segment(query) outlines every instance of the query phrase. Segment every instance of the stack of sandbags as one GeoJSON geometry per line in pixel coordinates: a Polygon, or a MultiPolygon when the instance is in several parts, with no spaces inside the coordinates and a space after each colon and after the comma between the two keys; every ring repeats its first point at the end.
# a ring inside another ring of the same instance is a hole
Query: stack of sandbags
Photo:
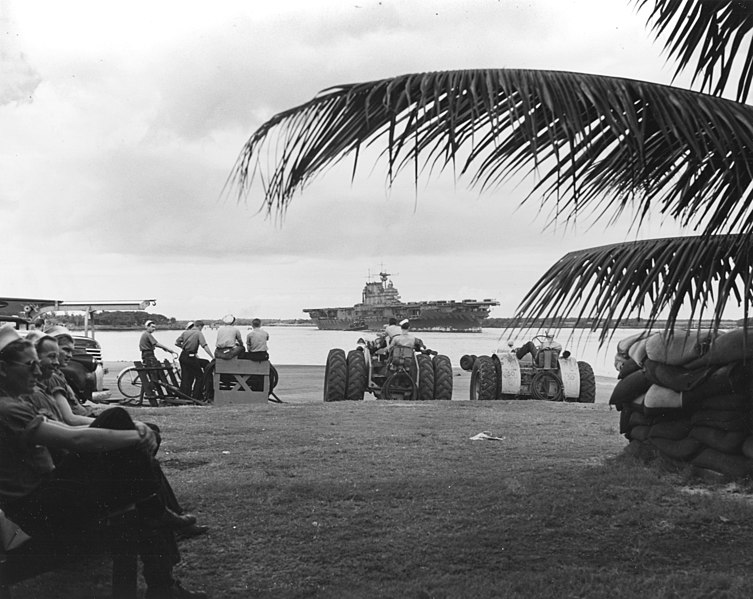
{"type": "Polygon", "coordinates": [[[609,401],[621,412],[620,431],[630,442],[629,450],[638,455],[660,454],[671,459],[688,462],[699,468],[710,470],[735,478],[747,476],[753,473],[753,435],[751,431],[751,373],[753,369],[753,329],[746,331],[742,328],[725,332],[703,331],[683,331],[651,333],[645,332],[625,339],[619,343],[615,360],[619,380],[609,401]]]}

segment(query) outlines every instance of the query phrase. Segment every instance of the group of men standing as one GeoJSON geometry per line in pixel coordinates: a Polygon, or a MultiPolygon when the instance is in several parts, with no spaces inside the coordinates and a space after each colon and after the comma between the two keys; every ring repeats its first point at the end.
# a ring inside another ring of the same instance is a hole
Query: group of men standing
{"type": "MultiPolygon", "coordinates": [[[[210,364],[209,360],[199,357],[199,349],[202,347],[211,360],[240,358],[261,361],[269,359],[267,342],[270,335],[262,328],[260,318],[253,319],[251,331],[247,334],[245,345],[240,331],[235,324],[236,318],[229,313],[223,319],[223,325],[218,328],[214,354],[210,349],[202,331],[206,323],[202,321],[189,322],[186,328],[175,341],[175,345],[180,348],[179,363],[181,367],[181,375],[180,392],[200,400],[204,394],[204,373],[210,364]]],[[[139,343],[142,360],[145,366],[161,366],[154,353],[157,348],[176,355],[176,351],[158,342],[153,334],[157,325],[149,319],[145,324],[146,330],[142,333],[139,343]]],[[[148,399],[154,392],[148,388],[144,393],[148,399]]]]}

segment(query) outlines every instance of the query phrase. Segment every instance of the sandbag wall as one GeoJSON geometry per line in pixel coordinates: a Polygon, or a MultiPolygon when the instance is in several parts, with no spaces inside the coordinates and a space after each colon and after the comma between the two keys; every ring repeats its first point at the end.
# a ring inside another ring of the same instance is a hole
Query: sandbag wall
{"type": "Polygon", "coordinates": [[[753,330],[738,329],[726,331],[706,331],[642,332],[619,342],[615,362],[619,379],[609,400],[620,412],[620,431],[630,442],[628,450],[637,455],[660,455],[734,478],[746,477],[753,473],[753,430],[751,426],[753,355],[753,330]]]}

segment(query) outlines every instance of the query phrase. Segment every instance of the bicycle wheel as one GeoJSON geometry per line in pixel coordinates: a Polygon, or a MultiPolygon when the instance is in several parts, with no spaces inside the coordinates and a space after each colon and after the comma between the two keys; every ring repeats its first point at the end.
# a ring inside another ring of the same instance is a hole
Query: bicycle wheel
{"type": "Polygon", "coordinates": [[[124,369],[118,374],[117,381],[117,386],[119,391],[126,399],[135,399],[141,396],[141,379],[135,367],[131,366],[124,369]]]}

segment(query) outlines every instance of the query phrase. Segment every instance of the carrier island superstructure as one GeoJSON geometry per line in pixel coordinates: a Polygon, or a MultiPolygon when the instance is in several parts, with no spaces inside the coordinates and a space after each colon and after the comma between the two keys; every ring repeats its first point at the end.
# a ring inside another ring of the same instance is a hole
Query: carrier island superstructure
{"type": "Polygon", "coordinates": [[[405,318],[410,320],[412,331],[480,332],[483,321],[487,318],[492,307],[499,305],[498,301],[491,299],[436,300],[412,302],[403,302],[397,289],[389,278],[392,274],[380,271],[378,281],[367,281],[363,289],[361,302],[351,307],[313,308],[304,309],[316,323],[319,329],[334,330],[381,330],[392,316],[399,321],[405,318]]]}

